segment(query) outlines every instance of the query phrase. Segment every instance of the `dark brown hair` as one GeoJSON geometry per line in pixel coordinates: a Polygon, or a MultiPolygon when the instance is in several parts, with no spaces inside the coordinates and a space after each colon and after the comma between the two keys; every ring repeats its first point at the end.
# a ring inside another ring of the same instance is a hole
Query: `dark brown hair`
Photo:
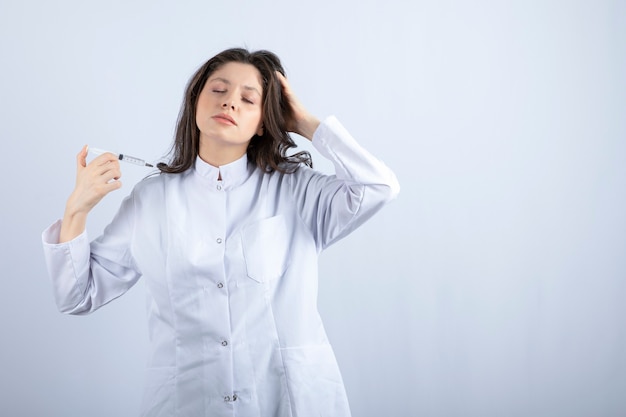
{"type": "Polygon", "coordinates": [[[198,97],[210,75],[224,64],[231,62],[251,64],[260,72],[262,79],[262,114],[263,134],[252,137],[247,149],[248,160],[267,172],[278,171],[284,173],[294,172],[302,162],[312,167],[311,155],[306,150],[287,156],[288,149],[297,147],[285,128],[293,116],[275,71],[285,74],[284,70],[279,59],[274,53],[264,50],[252,52],[241,48],[233,48],[224,51],[211,58],[197,70],[188,83],[178,119],[174,142],[170,151],[171,159],[169,164],[161,163],[157,164],[159,171],[167,173],[181,173],[192,167],[198,155],[200,133],[196,123],[196,109],[198,97]]]}

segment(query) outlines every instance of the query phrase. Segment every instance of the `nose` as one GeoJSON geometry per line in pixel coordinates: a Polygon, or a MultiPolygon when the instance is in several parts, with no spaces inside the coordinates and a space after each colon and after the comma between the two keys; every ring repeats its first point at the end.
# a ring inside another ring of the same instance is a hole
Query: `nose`
{"type": "Polygon", "coordinates": [[[231,108],[233,110],[235,110],[235,101],[229,98],[227,100],[226,98],[224,102],[221,106],[225,109],[231,108]]]}

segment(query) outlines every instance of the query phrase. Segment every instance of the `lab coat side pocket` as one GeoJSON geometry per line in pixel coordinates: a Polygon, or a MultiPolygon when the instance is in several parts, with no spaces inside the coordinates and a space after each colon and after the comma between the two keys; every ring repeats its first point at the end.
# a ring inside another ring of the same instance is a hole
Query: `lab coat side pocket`
{"type": "Polygon", "coordinates": [[[160,367],[158,368],[149,368],[145,370],[144,379],[144,386],[141,413],[141,417],[158,417],[173,416],[175,412],[175,367],[160,367]]]}
{"type": "Polygon", "coordinates": [[[283,275],[287,267],[288,262],[289,242],[289,236],[285,218],[281,215],[257,221],[246,226],[241,232],[242,246],[246,267],[248,277],[260,283],[267,282],[278,278],[283,275]]]}
{"type": "Polygon", "coordinates": [[[317,346],[311,346],[280,349],[285,369],[292,411],[295,417],[316,417],[320,416],[327,417],[350,417],[350,413],[348,401],[343,382],[332,348],[328,345],[321,345],[317,346]]]}

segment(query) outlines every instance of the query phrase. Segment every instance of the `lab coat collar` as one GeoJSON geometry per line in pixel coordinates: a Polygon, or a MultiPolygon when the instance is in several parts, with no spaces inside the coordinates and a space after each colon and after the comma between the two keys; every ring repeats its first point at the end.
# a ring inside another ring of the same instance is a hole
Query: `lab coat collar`
{"type": "Polygon", "coordinates": [[[221,181],[224,189],[232,188],[241,184],[250,176],[250,168],[248,165],[248,159],[245,153],[242,157],[228,164],[216,167],[207,163],[198,156],[196,160],[194,169],[195,173],[208,180],[212,183],[217,183],[221,173],[221,181]]]}

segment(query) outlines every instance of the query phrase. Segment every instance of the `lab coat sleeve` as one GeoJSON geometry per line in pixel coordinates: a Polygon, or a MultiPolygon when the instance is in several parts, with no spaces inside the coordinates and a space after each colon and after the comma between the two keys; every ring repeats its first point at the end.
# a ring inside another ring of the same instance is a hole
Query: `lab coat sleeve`
{"type": "Polygon", "coordinates": [[[318,249],[321,250],[345,236],[368,219],[388,202],[397,197],[400,188],[396,176],[385,164],[363,149],[335,117],[331,116],[322,122],[314,134],[312,141],[313,145],[322,155],[333,163],[336,175],[324,175],[302,166],[292,180],[291,190],[299,207],[301,217],[314,236],[318,249]]]}
{"type": "Polygon", "coordinates": [[[135,284],[141,275],[134,261],[131,250],[133,231],[133,199],[132,194],[124,200],[114,219],[105,229],[104,233],[90,244],[86,231],[69,242],[58,243],[61,226],[61,220],[57,221],[44,231],[42,237],[45,260],[52,283],[53,293],[58,309],[63,313],[80,315],[90,313],[123,294],[135,284]]]}

